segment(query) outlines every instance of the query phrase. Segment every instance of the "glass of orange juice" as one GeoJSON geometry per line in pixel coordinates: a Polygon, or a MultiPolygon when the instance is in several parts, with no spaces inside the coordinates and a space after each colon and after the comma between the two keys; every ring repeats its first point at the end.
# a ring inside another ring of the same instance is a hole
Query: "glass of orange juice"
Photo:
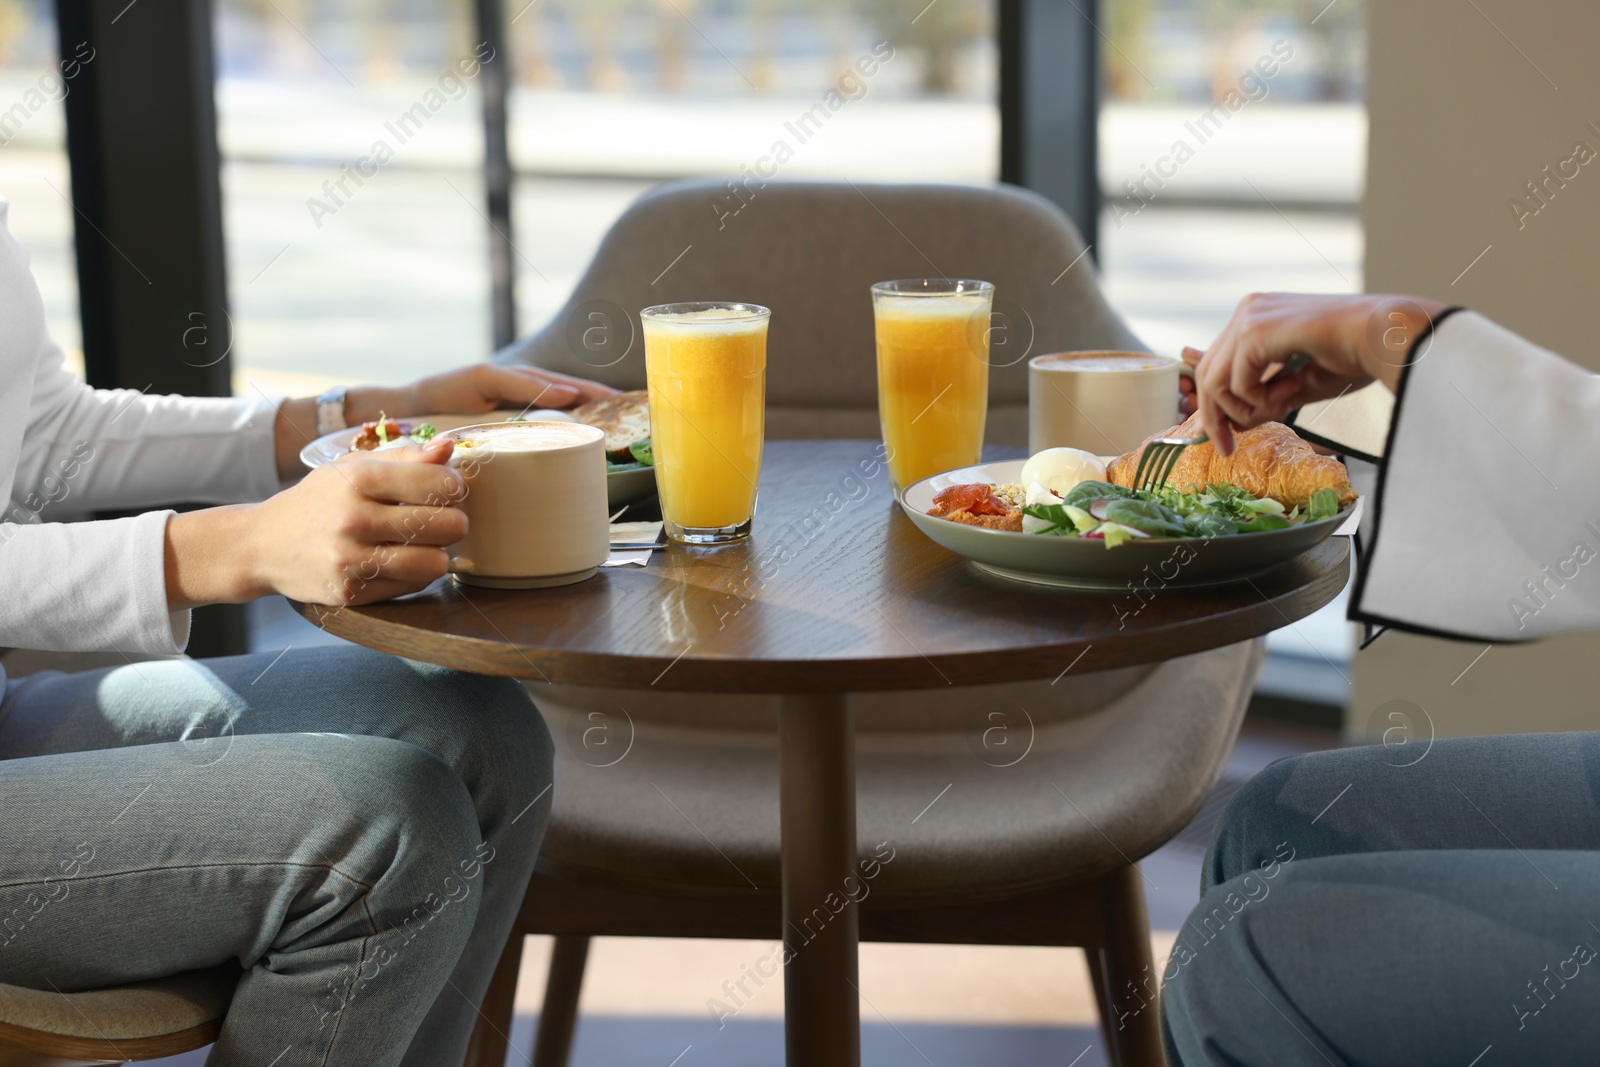
{"type": "Polygon", "coordinates": [[[690,544],[718,544],[741,540],[749,536],[755,506],[763,443],[765,370],[769,309],[747,303],[699,302],[659,305],[642,311],[654,465],[665,530],[671,539],[690,544]]]}
{"type": "Polygon", "coordinates": [[[974,464],[980,460],[987,411],[989,328],[994,292],[991,282],[961,279],[911,279],[877,283],[872,286],[877,354],[879,408],[891,480],[896,494],[923,478],[953,468],[974,464]]]}

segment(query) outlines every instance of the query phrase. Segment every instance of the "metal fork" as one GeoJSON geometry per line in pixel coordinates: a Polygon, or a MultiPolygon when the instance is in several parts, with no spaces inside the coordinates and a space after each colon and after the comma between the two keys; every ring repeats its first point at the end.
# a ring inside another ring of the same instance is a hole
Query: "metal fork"
{"type": "MultiPolygon", "coordinates": [[[[1210,438],[1203,434],[1198,436],[1159,438],[1149,443],[1142,454],[1134,476],[1134,489],[1152,489],[1164,485],[1184,449],[1190,446],[1206,443],[1210,438]]],[[[1284,375],[1296,373],[1310,362],[1312,356],[1305,352],[1294,352],[1278,367],[1269,367],[1262,384],[1273,381],[1284,375]]]]}
{"type": "Polygon", "coordinates": [[[1210,439],[1204,434],[1190,437],[1168,437],[1155,439],[1147,444],[1138,464],[1133,481],[1135,490],[1154,489],[1165,483],[1183,450],[1190,446],[1205,443],[1210,439]]]}

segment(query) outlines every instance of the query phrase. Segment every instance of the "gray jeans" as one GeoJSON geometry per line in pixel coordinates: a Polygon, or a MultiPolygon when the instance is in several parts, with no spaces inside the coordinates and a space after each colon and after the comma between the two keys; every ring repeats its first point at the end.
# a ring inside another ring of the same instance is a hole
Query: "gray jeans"
{"type": "Polygon", "coordinates": [[[1185,924],[1163,975],[1163,1019],[1170,1060],[1186,1067],[1386,1067],[1594,1064],[1600,1023],[1600,733],[1462,739],[1316,753],[1274,763],[1235,796],[1211,847],[1200,903],[1185,924]]]}
{"type": "Polygon", "coordinates": [[[235,961],[244,974],[209,1063],[215,1065],[459,1065],[484,992],[521,902],[550,811],[552,745],[547,729],[519,683],[453,672],[359,649],[319,648],[206,661],[171,660],[75,674],[47,672],[10,682],[0,713],[0,982],[66,992],[107,986],[235,961]]]}

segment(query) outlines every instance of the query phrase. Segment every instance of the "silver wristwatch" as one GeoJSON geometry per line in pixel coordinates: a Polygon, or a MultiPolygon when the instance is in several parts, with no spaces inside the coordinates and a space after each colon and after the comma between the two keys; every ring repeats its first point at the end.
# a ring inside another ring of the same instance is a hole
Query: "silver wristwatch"
{"type": "Polygon", "coordinates": [[[346,428],[348,424],[345,417],[346,387],[341,385],[330,388],[317,398],[316,409],[317,433],[322,435],[346,428]]]}

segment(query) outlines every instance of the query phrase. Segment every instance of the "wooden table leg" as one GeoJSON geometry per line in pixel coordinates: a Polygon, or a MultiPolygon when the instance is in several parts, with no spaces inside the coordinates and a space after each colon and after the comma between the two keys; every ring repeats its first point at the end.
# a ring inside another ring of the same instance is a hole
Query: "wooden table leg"
{"type": "Polygon", "coordinates": [[[860,878],[856,870],[855,759],[853,716],[842,695],[785,696],[781,702],[780,753],[782,892],[785,953],[786,1067],[860,1067],[860,1032],[858,980],[858,910],[847,894],[860,878]]]}

